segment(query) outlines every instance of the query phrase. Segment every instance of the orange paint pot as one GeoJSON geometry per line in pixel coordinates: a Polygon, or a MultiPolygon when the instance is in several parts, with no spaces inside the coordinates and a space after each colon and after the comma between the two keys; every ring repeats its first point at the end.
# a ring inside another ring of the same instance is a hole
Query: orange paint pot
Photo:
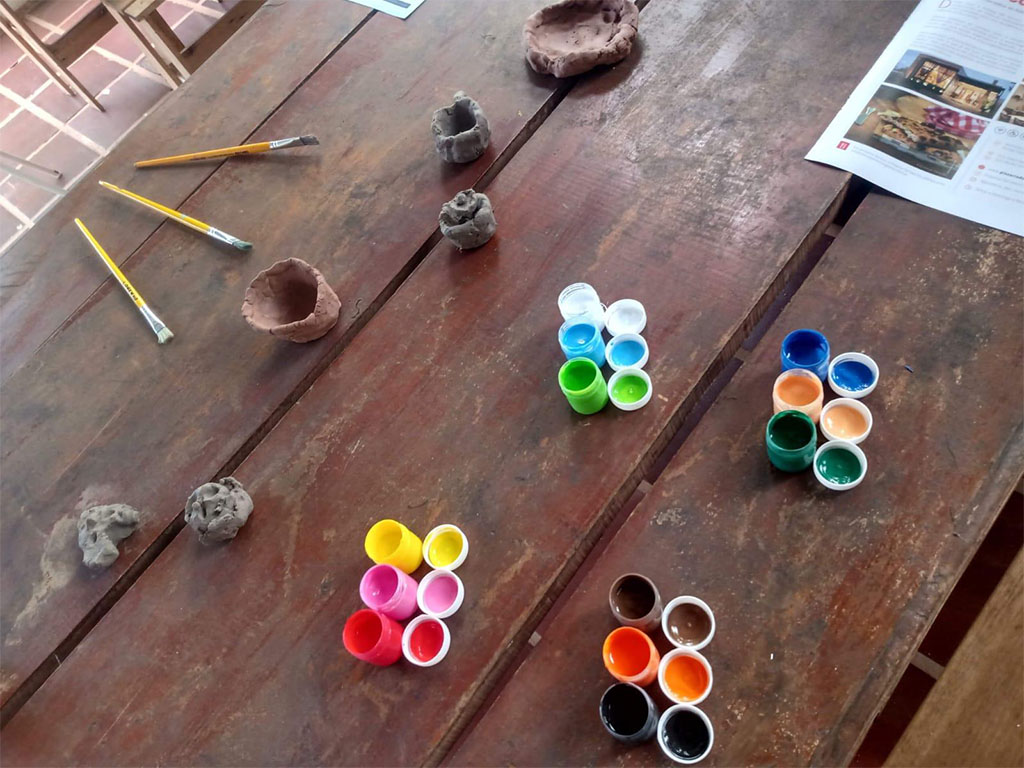
{"type": "Polygon", "coordinates": [[[659,684],[664,694],[673,702],[694,705],[704,701],[711,691],[713,680],[712,669],[706,658],[699,652],[684,648],[678,648],[663,656],[658,671],[659,684]]]}
{"type": "Polygon", "coordinates": [[[818,423],[823,403],[823,386],[821,381],[814,372],[804,369],[790,369],[783,372],[776,378],[773,388],[773,408],[775,413],[785,410],[795,410],[805,413],[816,423],[818,423]]]}
{"type": "Polygon", "coordinates": [[[637,628],[631,627],[621,627],[611,632],[606,638],[603,647],[603,656],[605,667],[613,677],[621,682],[633,683],[643,687],[653,682],[658,674],[660,655],[649,636],[637,628]]]}

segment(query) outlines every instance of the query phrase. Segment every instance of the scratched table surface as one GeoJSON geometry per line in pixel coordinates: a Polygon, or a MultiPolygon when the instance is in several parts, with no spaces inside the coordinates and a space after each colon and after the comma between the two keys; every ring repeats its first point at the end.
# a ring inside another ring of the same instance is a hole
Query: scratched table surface
{"type": "Polygon", "coordinates": [[[665,762],[653,746],[624,751],[606,737],[594,713],[606,679],[597,649],[611,622],[603,605],[608,580],[624,570],[645,567],[666,593],[699,592],[713,603],[721,627],[710,650],[716,686],[706,708],[716,725],[715,763],[837,763],[847,760],[1021,471],[1021,240],[872,192],[863,201],[847,175],[801,158],[912,9],[912,2],[650,1],[641,9],[639,41],[626,61],[565,82],[533,74],[521,56],[521,24],[542,1],[429,0],[405,22],[335,0],[270,2],[4,258],[0,607],[1,760],[5,765],[588,764],[665,762]],[[884,367],[867,448],[873,471],[858,490],[839,496],[769,471],[760,437],[781,335],[803,324],[822,328],[843,348],[869,350],[884,367]],[[341,627],[358,602],[364,531],[380,517],[397,517],[421,534],[437,523],[456,522],[471,538],[464,608],[448,621],[453,637],[449,659],[430,670],[362,665],[341,649],[341,627]],[[640,412],[574,416],[557,389],[557,292],[578,279],[595,284],[605,300],[636,297],[647,306],[655,398],[640,412]],[[342,300],[340,324],[319,342],[294,346],[250,331],[239,314],[242,293],[254,273],[292,255],[322,270],[342,300]],[[203,548],[182,521],[183,502],[196,485],[231,473],[253,494],[255,515],[232,543],[203,548]],[[428,119],[460,89],[486,109],[494,136],[486,155],[468,166],[445,166],[434,153],[428,119]],[[86,506],[115,501],[137,506],[145,519],[110,570],[94,575],[81,566],[74,522],[86,506]],[[488,192],[500,226],[482,249],[460,254],[436,232],[439,205],[468,186],[488,192]],[[161,348],[73,231],[73,216],[82,216],[177,335],[161,348]],[[307,133],[319,135],[320,148],[136,172],[131,159],[307,133]],[[94,188],[101,178],[178,207],[257,244],[249,255],[232,252],[94,188]]]}

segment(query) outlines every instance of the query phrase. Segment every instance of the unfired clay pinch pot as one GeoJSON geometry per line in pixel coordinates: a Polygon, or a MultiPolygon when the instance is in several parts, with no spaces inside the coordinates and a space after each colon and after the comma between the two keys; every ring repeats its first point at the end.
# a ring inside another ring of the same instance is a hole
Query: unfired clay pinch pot
{"type": "Polygon", "coordinates": [[[639,15],[636,5],[630,0],[564,0],[536,12],[528,18],[524,27],[524,39],[527,61],[536,72],[562,78],[580,74],[600,65],[612,64],[622,60],[629,54],[637,34],[639,15]]]}
{"type": "Polygon", "coordinates": [[[462,250],[476,248],[486,243],[495,233],[497,226],[489,198],[485,194],[469,189],[458,193],[453,199],[444,204],[439,215],[439,223],[442,234],[462,250]]]}
{"type": "Polygon", "coordinates": [[[113,504],[92,507],[83,511],[77,524],[78,534],[78,543],[83,553],[83,562],[89,568],[97,570],[109,567],[119,556],[118,543],[132,534],[140,524],[141,518],[139,511],[125,504],[113,504]]]}
{"type": "Polygon", "coordinates": [[[242,315],[253,328],[290,341],[301,343],[312,341],[325,335],[337,322],[340,310],[340,300],[319,271],[301,259],[290,258],[276,263],[256,276],[247,289],[242,307],[242,315]]]}
{"type": "Polygon", "coordinates": [[[253,510],[253,502],[241,483],[232,477],[226,477],[217,482],[204,483],[192,493],[186,503],[185,522],[197,532],[201,543],[206,544],[229,540],[235,537],[240,529],[247,521],[253,510]]]}
{"type": "Polygon", "coordinates": [[[455,92],[452,105],[435,111],[432,118],[431,127],[437,152],[447,163],[468,163],[480,157],[489,145],[490,137],[489,123],[480,105],[463,91],[455,92]]]}

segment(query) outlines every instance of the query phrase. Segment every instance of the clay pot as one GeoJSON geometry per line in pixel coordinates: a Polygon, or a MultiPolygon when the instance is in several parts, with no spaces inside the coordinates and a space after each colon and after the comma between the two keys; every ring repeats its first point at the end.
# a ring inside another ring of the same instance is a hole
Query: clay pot
{"type": "Polygon", "coordinates": [[[463,92],[455,92],[453,104],[435,111],[432,118],[431,127],[437,152],[447,163],[468,163],[480,157],[489,145],[490,137],[489,123],[483,111],[477,102],[463,92]]]}
{"type": "Polygon", "coordinates": [[[318,339],[327,333],[337,322],[340,310],[340,301],[319,271],[301,259],[291,258],[276,263],[256,276],[247,289],[242,307],[242,315],[253,328],[290,341],[302,343],[318,339]]]}
{"type": "Polygon", "coordinates": [[[461,250],[477,248],[491,239],[496,230],[497,226],[489,198],[485,195],[470,189],[458,193],[453,199],[444,204],[439,215],[439,222],[441,233],[461,250]]]}
{"type": "Polygon", "coordinates": [[[524,29],[527,62],[536,72],[561,77],[567,77],[583,73],[597,66],[615,63],[625,58],[630,52],[637,33],[639,11],[631,0],[564,0],[536,12],[527,19],[524,29]]]}

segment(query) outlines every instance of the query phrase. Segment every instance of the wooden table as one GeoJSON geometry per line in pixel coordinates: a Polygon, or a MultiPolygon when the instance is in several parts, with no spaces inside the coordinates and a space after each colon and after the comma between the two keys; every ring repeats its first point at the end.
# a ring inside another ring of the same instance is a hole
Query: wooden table
{"type": "Polygon", "coordinates": [[[710,763],[840,762],[850,754],[1021,472],[1021,240],[872,192],[859,205],[847,175],[801,158],[911,10],[912,2],[649,2],[641,12],[640,42],[625,63],[565,83],[531,73],[520,54],[521,22],[543,2],[429,1],[404,22],[344,2],[269,2],[225,45],[223,66],[201,68],[0,263],[11,292],[3,304],[2,665],[4,764],[557,764],[663,761],[654,746],[622,751],[604,733],[594,713],[606,679],[598,648],[612,621],[603,600],[610,578],[641,567],[668,593],[700,593],[716,608],[715,689],[706,707],[718,730],[710,763]],[[421,534],[441,521],[460,524],[473,542],[450,657],[432,670],[361,665],[341,650],[341,624],[358,603],[364,531],[379,517],[398,517],[421,534]],[[796,326],[821,327],[837,349],[868,349],[882,365],[883,381],[872,398],[871,474],[854,493],[826,494],[808,475],[780,478],[765,462],[761,437],[782,334],[796,326]],[[640,412],[574,416],[557,389],[557,291],[576,279],[593,283],[606,299],[635,296],[647,305],[655,398],[640,412]],[[342,300],[342,321],[325,339],[300,347],[252,333],[239,316],[240,297],[255,271],[294,255],[322,269],[342,300]],[[192,487],[230,472],[251,491],[257,511],[235,542],[205,549],[182,524],[181,509],[192,487]],[[476,163],[451,168],[433,154],[428,116],[459,88],[478,98],[492,122],[492,148],[476,163]],[[146,520],[107,573],[87,574],[74,543],[77,514],[88,505],[117,500],[142,508],[146,520]],[[145,172],[131,170],[130,160],[212,145],[316,132],[319,149],[145,172]],[[461,254],[436,233],[439,205],[468,186],[488,191],[500,225],[497,236],[481,250],[461,254]],[[86,220],[178,337],[159,348],[70,229],[74,214],[86,220]],[[93,188],[99,177],[175,206],[258,244],[248,256],[229,252],[93,188]],[[858,208],[818,263],[841,210],[858,208]]]}

